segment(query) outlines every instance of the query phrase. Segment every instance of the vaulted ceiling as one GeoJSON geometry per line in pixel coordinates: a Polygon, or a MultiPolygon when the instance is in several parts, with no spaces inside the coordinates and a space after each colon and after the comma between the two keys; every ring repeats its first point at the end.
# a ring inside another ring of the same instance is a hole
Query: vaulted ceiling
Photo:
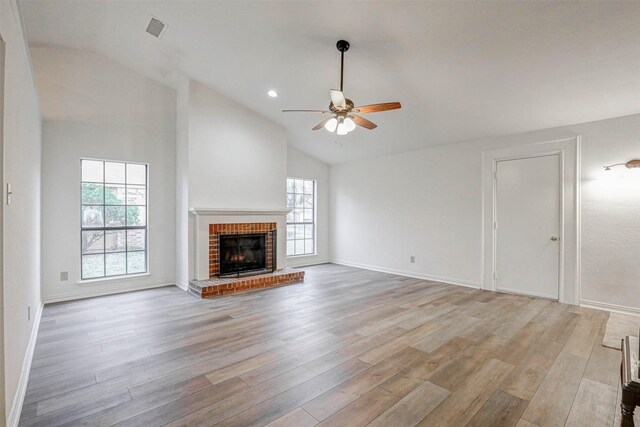
{"type": "Polygon", "coordinates": [[[186,76],[199,81],[286,127],[290,144],[330,164],[433,146],[632,114],[640,112],[640,1],[617,2],[397,1],[194,1],[182,0],[158,1],[20,0],[29,43],[94,50],[173,87],[186,76]],[[327,108],[330,88],[339,87],[339,56],[334,43],[343,37],[352,44],[346,56],[344,93],[358,105],[399,100],[403,109],[366,116],[380,126],[372,131],[360,128],[343,138],[324,131],[310,131],[322,116],[280,113],[283,108],[327,108]],[[151,15],[169,24],[160,40],[144,32],[151,15]],[[268,89],[278,90],[279,98],[267,97],[268,89]]]}

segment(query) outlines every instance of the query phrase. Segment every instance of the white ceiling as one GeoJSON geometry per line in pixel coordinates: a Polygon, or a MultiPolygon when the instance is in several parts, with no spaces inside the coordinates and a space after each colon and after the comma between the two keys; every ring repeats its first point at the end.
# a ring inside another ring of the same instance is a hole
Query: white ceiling
{"type": "Polygon", "coordinates": [[[369,2],[287,1],[214,1],[20,0],[29,42],[94,50],[174,87],[185,76],[198,80],[286,127],[291,144],[326,162],[335,163],[449,143],[640,113],[640,2],[536,2],[373,1],[369,2]],[[345,94],[358,105],[399,100],[403,109],[366,116],[380,126],[372,131],[359,128],[347,136],[337,138],[324,131],[310,131],[323,117],[310,114],[282,114],[282,108],[327,108],[329,89],[339,87],[339,55],[334,44],[342,37],[352,44],[346,56],[345,94]],[[151,14],[169,25],[161,40],[144,32],[151,14]],[[281,94],[277,99],[268,98],[266,91],[273,88],[281,94]]]}

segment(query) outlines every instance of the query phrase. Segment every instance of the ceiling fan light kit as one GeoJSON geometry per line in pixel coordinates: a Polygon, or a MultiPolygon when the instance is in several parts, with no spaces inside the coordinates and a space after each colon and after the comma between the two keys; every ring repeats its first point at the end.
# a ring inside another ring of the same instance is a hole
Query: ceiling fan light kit
{"type": "Polygon", "coordinates": [[[377,128],[376,124],[356,114],[364,114],[384,111],[402,108],[399,102],[382,103],[356,107],[352,100],[345,97],[343,91],[344,61],[344,53],[349,50],[350,44],[344,40],[339,40],[336,45],[337,50],[341,53],[340,90],[334,89],[330,89],[330,99],[329,110],[283,110],[283,112],[311,112],[331,115],[311,129],[318,130],[324,127],[329,132],[342,136],[347,134],[352,131],[358,126],[371,130],[377,128]]]}

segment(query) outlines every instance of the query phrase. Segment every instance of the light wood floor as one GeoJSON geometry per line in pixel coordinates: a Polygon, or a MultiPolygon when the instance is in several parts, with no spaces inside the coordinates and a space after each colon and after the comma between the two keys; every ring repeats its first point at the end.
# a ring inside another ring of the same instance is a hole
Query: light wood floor
{"type": "Polygon", "coordinates": [[[307,268],[306,283],[201,301],[175,287],[171,287],[45,306],[20,425],[154,426],[213,425],[236,426],[421,426],[612,426],[617,416],[619,352],[600,346],[607,313],[538,299],[478,290],[334,265],[307,268]]]}

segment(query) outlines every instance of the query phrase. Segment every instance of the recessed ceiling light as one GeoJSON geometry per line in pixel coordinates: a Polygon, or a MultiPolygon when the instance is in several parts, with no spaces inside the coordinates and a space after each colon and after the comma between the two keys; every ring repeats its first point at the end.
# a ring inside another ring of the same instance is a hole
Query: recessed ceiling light
{"type": "Polygon", "coordinates": [[[279,95],[278,94],[275,90],[269,90],[267,94],[269,94],[267,95],[273,98],[275,98],[279,95]]]}

